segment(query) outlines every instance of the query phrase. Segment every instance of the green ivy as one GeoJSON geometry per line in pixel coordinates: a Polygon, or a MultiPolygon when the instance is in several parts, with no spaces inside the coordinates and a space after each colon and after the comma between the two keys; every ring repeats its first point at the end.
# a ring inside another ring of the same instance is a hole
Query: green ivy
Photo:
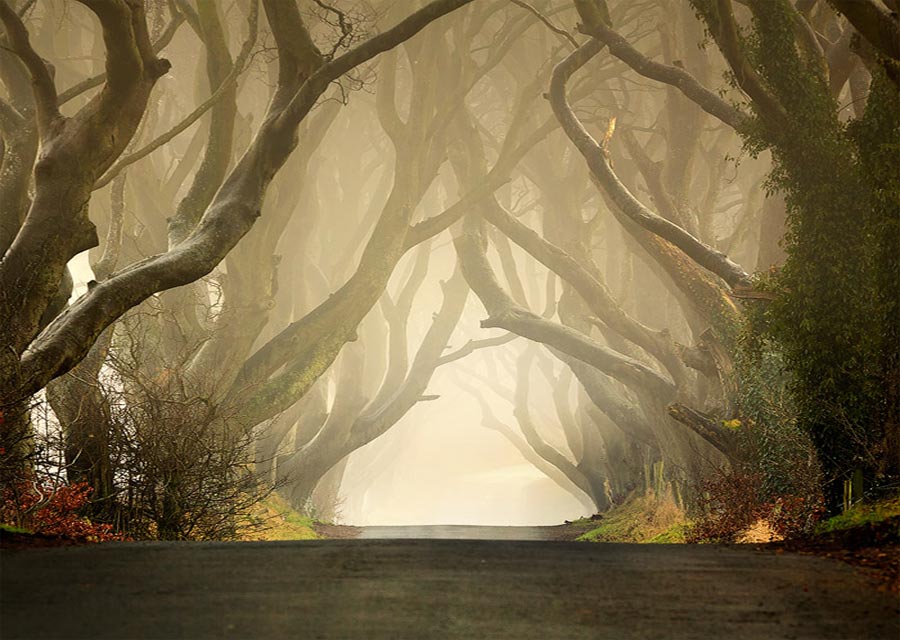
{"type": "MultiPolygon", "coordinates": [[[[780,273],[767,275],[766,286],[777,293],[777,299],[751,321],[760,333],[758,346],[782,359],[799,425],[812,439],[825,472],[831,497],[837,494],[836,486],[856,469],[863,469],[867,477],[888,484],[900,475],[900,442],[896,442],[900,293],[900,102],[896,86],[873,64],[872,88],[863,117],[845,123],[816,61],[799,52],[791,22],[793,10],[786,0],[757,0],[750,5],[755,19],[742,40],[748,61],[785,112],[786,121],[775,126],[760,114],[743,134],[750,152],[771,151],[775,163],[767,188],[783,193],[788,208],[787,261],[780,273]]],[[[718,17],[708,0],[693,0],[700,16],[712,27],[718,17]]],[[[771,365],[766,356],[755,361],[764,376],[771,365]]]]}

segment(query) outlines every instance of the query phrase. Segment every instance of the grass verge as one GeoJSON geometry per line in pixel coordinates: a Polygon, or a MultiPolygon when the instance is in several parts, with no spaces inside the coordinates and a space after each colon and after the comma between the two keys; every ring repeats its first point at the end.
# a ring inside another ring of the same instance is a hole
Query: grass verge
{"type": "Polygon", "coordinates": [[[900,495],[870,504],[859,504],[845,512],[821,522],[816,528],[816,535],[826,535],[862,527],[872,527],[887,522],[900,520],[900,495]]]}
{"type": "Polygon", "coordinates": [[[314,529],[315,519],[302,515],[291,507],[288,502],[273,492],[268,498],[257,505],[254,517],[265,524],[262,529],[248,534],[242,539],[250,541],[273,541],[306,540],[318,539],[320,537],[314,529]]]}
{"type": "Polygon", "coordinates": [[[571,527],[585,530],[576,539],[580,541],[597,542],[668,543],[684,543],[687,522],[683,511],[670,499],[659,499],[651,495],[631,497],[625,502],[602,514],[573,522],[571,527]]]}

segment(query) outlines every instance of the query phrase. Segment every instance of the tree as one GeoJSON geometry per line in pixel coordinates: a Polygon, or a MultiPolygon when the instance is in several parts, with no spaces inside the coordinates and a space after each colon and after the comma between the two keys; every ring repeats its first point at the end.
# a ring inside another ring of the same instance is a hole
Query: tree
{"type": "Polygon", "coordinates": [[[769,185],[783,194],[788,210],[787,262],[772,285],[776,299],[764,313],[769,329],[785,353],[803,426],[812,437],[825,470],[832,507],[840,500],[841,486],[858,468],[882,484],[900,474],[900,444],[897,433],[897,311],[898,269],[895,252],[900,235],[895,171],[900,127],[897,86],[897,51],[886,44],[898,21],[872,3],[832,3],[851,23],[843,25],[826,6],[818,6],[818,20],[831,20],[851,40],[853,27],[859,30],[856,51],[872,78],[871,91],[852,121],[843,120],[836,100],[856,64],[843,41],[823,43],[817,35],[811,7],[805,15],[787,1],[748,2],[748,17],[741,25],[730,2],[691,2],[730,67],[736,85],[748,102],[749,110],[733,107],[705,88],[685,69],[652,63],[634,51],[603,17],[603,2],[577,2],[584,30],[594,38],[595,50],[604,46],[639,73],[673,86],[710,113],[739,131],[754,154],[769,149],[775,162],[769,185]]]}
{"type": "MultiPolygon", "coordinates": [[[[119,0],[91,0],[80,3],[100,21],[107,55],[105,79],[101,91],[73,116],[63,116],[51,68],[32,47],[23,18],[4,0],[0,12],[9,48],[15,53],[33,85],[33,99],[20,110],[4,100],[5,123],[33,122],[41,150],[34,167],[32,199],[20,193],[4,201],[4,230],[16,232],[0,263],[0,309],[4,354],[0,360],[0,404],[4,409],[4,445],[8,456],[26,428],[26,404],[31,396],[82,360],[103,331],[126,311],[157,292],[185,285],[209,273],[250,229],[260,215],[266,188],[295,148],[297,128],[329,85],[352,69],[417,33],[434,20],[464,4],[469,0],[442,0],[428,5],[347,53],[328,60],[316,49],[294,3],[276,0],[263,2],[280,54],[278,84],[265,118],[246,151],[203,211],[179,210],[175,223],[187,223],[183,239],[164,253],[141,260],[109,276],[61,313],[67,264],[75,255],[98,244],[87,206],[94,186],[125,151],[144,114],[154,85],[172,66],[157,54],[150,39],[143,2],[119,0]]],[[[331,353],[350,336],[344,330],[325,348],[331,353]]],[[[20,188],[26,190],[31,181],[13,172],[20,188]]],[[[390,238],[395,246],[402,247],[405,238],[390,238]]],[[[16,128],[6,127],[8,137],[16,128]]]]}

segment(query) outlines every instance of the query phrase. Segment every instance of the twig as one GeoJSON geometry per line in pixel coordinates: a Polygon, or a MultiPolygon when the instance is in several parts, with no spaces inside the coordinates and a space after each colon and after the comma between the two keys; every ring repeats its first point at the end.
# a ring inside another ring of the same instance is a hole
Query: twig
{"type": "Polygon", "coordinates": [[[571,44],[573,48],[577,49],[579,45],[573,36],[567,31],[552,24],[541,12],[524,0],[511,0],[512,3],[527,10],[535,16],[552,31],[563,37],[565,39],[571,44]]]}

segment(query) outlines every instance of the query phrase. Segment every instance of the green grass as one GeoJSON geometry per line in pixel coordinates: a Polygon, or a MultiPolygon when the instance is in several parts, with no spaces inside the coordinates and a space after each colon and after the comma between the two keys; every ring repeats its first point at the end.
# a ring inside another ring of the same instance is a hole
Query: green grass
{"type": "Polygon", "coordinates": [[[277,494],[273,493],[259,505],[259,513],[255,516],[265,521],[266,529],[246,536],[246,540],[274,541],[305,540],[317,539],[320,537],[313,528],[315,520],[302,515],[291,507],[287,502],[277,494]]]}
{"type": "Polygon", "coordinates": [[[816,534],[825,534],[837,531],[842,531],[877,523],[883,522],[891,518],[900,517],[900,494],[896,497],[868,504],[860,504],[839,515],[830,518],[820,523],[816,529],[816,534]]]}
{"type": "Polygon", "coordinates": [[[33,532],[27,529],[5,524],[0,524],[0,533],[23,534],[32,534],[33,532]]]}
{"type": "Polygon", "coordinates": [[[691,524],[685,520],[674,524],[663,532],[647,540],[646,543],[661,544],[681,544],[686,543],[686,534],[691,524]]]}
{"type": "Polygon", "coordinates": [[[597,542],[675,543],[683,543],[686,524],[683,512],[670,500],[658,500],[650,496],[641,496],[632,498],[604,513],[601,520],[595,521],[582,519],[572,524],[577,527],[592,527],[576,539],[580,541],[597,542]]]}

